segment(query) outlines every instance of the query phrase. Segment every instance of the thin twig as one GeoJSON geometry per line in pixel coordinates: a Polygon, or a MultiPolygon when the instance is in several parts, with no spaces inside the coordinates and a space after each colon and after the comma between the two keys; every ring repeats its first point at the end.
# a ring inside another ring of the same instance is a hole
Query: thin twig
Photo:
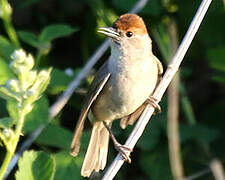
{"type": "MultiPolygon", "coordinates": [[[[203,0],[190,26],[184,38],[175,55],[167,69],[163,78],[159,85],[157,87],[153,95],[154,98],[158,100],[158,102],[160,101],[168,86],[178,69],[182,61],[182,60],[186,53],[202,21],[204,16],[207,11],[210,4],[212,0],[203,0]]],[[[142,114],[125,144],[129,148],[133,149],[138,140],[141,136],[147,124],[155,109],[152,106],[148,105],[142,114]]],[[[105,180],[109,180],[113,179],[123,164],[125,162],[119,153],[107,171],[102,179],[105,180]]]]}
{"type": "Polygon", "coordinates": [[[182,180],[183,178],[183,168],[180,150],[179,130],[179,126],[178,122],[179,116],[179,73],[177,73],[168,88],[168,114],[167,112],[168,121],[167,130],[168,138],[169,152],[170,166],[174,180],[182,180]]]}
{"type": "Polygon", "coordinates": [[[210,164],[210,167],[215,179],[216,180],[225,180],[225,176],[223,168],[221,161],[217,159],[213,159],[210,164]]]}
{"type": "MultiPolygon", "coordinates": [[[[178,121],[179,117],[179,87],[180,83],[179,78],[179,73],[177,73],[168,88],[168,114],[167,112],[168,121],[167,125],[168,133],[169,154],[170,162],[170,166],[172,173],[173,176],[175,180],[182,180],[183,178],[183,167],[181,157],[180,149],[179,130],[179,125],[178,121]]],[[[172,19],[171,21],[168,25],[168,31],[170,38],[170,50],[172,54],[175,54],[175,52],[178,47],[178,41],[177,28],[176,24],[172,19]]]]}
{"type": "Polygon", "coordinates": [[[72,82],[71,82],[66,90],[51,107],[49,111],[51,119],[55,117],[62,109],[68,101],[72,95],[75,89],[79,86],[81,82],[88,74],[92,68],[105,52],[109,46],[109,40],[106,40],[95,52],[88,61],[88,62],[81,71],[72,82]]]}
{"type": "Polygon", "coordinates": [[[210,173],[211,172],[209,168],[207,168],[203,170],[194,174],[187,177],[182,180],[193,180],[205,175],[210,173]]]}
{"type": "MultiPolygon", "coordinates": [[[[164,26],[163,31],[162,33],[162,28],[160,24],[157,28],[152,28],[151,31],[153,37],[156,42],[162,56],[166,61],[166,64],[168,64],[175,52],[173,53],[172,54],[168,44],[165,40],[167,38],[162,38],[164,37],[164,33],[166,33],[168,32],[164,29],[168,29],[165,27],[164,26]]],[[[195,114],[194,114],[192,106],[189,98],[186,91],[184,83],[181,80],[179,83],[179,91],[180,95],[181,107],[182,108],[187,120],[187,123],[191,125],[194,125],[196,122],[195,114]]]]}
{"type": "Polygon", "coordinates": [[[183,179],[184,180],[193,180],[201,177],[202,176],[203,176],[212,172],[216,180],[224,180],[225,178],[225,176],[223,168],[221,161],[217,159],[214,159],[210,162],[209,167],[210,168],[207,168],[198,172],[183,179]]]}
{"type": "MultiPolygon", "coordinates": [[[[51,107],[49,111],[50,116],[49,121],[50,122],[62,109],[68,101],[77,87],[80,85],[81,81],[85,78],[96,63],[102,56],[105,52],[109,46],[109,40],[105,40],[104,42],[95,52],[89,59],[88,62],[81,71],[70,84],[66,90],[51,107]]],[[[18,160],[24,151],[30,147],[31,145],[41,133],[45,127],[48,125],[40,125],[40,127],[38,128],[30,134],[26,141],[19,147],[17,152],[12,159],[10,163],[9,167],[5,176],[5,178],[7,177],[15,166],[18,160]]],[[[130,12],[131,13],[137,13],[141,11],[145,6],[148,1],[149,0],[139,0],[134,6],[130,12]]]]}

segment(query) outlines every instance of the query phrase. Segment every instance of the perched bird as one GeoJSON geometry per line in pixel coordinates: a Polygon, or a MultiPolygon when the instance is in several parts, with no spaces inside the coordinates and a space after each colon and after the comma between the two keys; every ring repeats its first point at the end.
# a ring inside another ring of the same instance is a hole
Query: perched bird
{"type": "Polygon", "coordinates": [[[144,22],[141,17],[135,14],[124,14],[117,19],[111,27],[100,28],[98,32],[107,35],[111,40],[111,54],[109,58],[98,71],[91,85],[81,112],[75,131],[71,147],[71,155],[75,156],[78,154],[80,146],[80,138],[82,133],[85,120],[87,115],[93,126],[90,140],[81,171],[81,175],[85,177],[89,177],[93,171],[97,172],[104,169],[107,159],[109,139],[109,135],[111,136],[115,146],[126,160],[130,161],[129,155],[125,152],[130,150],[128,148],[119,144],[115,139],[110,128],[113,121],[122,118],[120,122],[121,127],[124,128],[129,124],[133,124],[140,115],[146,106],[146,102],[157,106],[151,96],[161,75],[163,70],[160,61],[154,55],[152,52],[152,42],[149,36],[144,22]]]}

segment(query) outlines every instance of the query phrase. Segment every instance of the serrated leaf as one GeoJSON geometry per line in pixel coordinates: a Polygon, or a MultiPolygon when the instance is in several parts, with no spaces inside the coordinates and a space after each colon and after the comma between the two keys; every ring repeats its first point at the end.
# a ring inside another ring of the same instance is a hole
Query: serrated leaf
{"type": "Polygon", "coordinates": [[[0,128],[10,128],[13,124],[14,121],[11,119],[13,118],[7,117],[3,118],[0,118],[0,128]]]}
{"type": "Polygon", "coordinates": [[[53,180],[54,178],[55,168],[56,166],[55,161],[52,157],[47,154],[43,152],[27,151],[26,150],[23,154],[22,158],[20,159],[18,164],[19,168],[15,175],[16,179],[17,180],[41,180],[39,179],[48,180],[53,180]]]}
{"type": "Polygon", "coordinates": [[[57,25],[50,25],[44,28],[39,37],[39,41],[42,42],[48,42],[60,37],[62,37],[70,35],[79,29],[75,28],[73,28],[67,25],[59,24],[55,24],[57,25]]]}
{"type": "Polygon", "coordinates": [[[67,75],[62,71],[58,69],[54,68],[51,74],[51,79],[48,90],[49,90],[51,94],[57,94],[65,90],[70,82],[71,82],[72,78],[67,75]]]}
{"type": "Polygon", "coordinates": [[[48,122],[49,116],[49,108],[48,99],[44,96],[36,102],[35,103],[32,111],[27,115],[24,125],[23,129],[23,133],[26,134],[30,132],[31,132],[42,124],[46,124],[48,122]]]}
{"type": "Polygon", "coordinates": [[[69,150],[70,149],[70,145],[72,140],[72,132],[64,128],[54,124],[49,124],[44,130],[41,134],[37,139],[37,143],[60,148],[67,149],[69,150]]]}
{"type": "Polygon", "coordinates": [[[56,159],[56,171],[55,175],[54,180],[69,180],[73,179],[80,180],[84,178],[80,175],[80,169],[82,165],[84,159],[79,156],[75,157],[75,158],[68,153],[68,151],[65,152],[61,152],[54,155],[55,161],[56,159]]]}
{"type": "Polygon", "coordinates": [[[13,44],[11,44],[9,40],[4,37],[0,35],[0,54],[2,54],[5,59],[9,62],[11,59],[10,60],[10,55],[13,53],[16,48],[13,44]]]}
{"type": "Polygon", "coordinates": [[[0,57],[0,85],[4,84],[6,81],[13,77],[13,74],[10,69],[8,64],[2,59],[0,57]]]}
{"type": "Polygon", "coordinates": [[[38,38],[34,33],[25,31],[19,31],[18,34],[21,40],[30,45],[34,47],[38,48],[39,45],[38,38]]]}

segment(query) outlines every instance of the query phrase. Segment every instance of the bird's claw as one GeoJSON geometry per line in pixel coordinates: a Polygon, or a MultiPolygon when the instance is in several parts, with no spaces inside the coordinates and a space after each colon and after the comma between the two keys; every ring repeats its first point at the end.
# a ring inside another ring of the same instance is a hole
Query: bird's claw
{"type": "Polygon", "coordinates": [[[132,152],[132,149],[124,145],[122,145],[118,143],[119,144],[115,145],[115,147],[124,159],[126,162],[131,163],[130,153],[132,152]]]}
{"type": "Polygon", "coordinates": [[[150,104],[151,105],[156,109],[159,110],[157,111],[161,113],[161,108],[158,103],[157,98],[156,100],[153,96],[149,96],[147,100],[146,99],[146,103],[150,104]]]}

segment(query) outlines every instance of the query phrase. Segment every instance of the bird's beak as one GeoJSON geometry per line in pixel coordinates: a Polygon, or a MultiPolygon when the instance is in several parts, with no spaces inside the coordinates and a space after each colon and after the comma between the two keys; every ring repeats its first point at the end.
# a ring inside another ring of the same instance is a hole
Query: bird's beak
{"type": "Polygon", "coordinates": [[[98,32],[104,34],[109,37],[113,39],[118,40],[120,38],[120,34],[117,32],[115,31],[117,30],[111,27],[102,27],[100,28],[99,28],[98,32]]]}

